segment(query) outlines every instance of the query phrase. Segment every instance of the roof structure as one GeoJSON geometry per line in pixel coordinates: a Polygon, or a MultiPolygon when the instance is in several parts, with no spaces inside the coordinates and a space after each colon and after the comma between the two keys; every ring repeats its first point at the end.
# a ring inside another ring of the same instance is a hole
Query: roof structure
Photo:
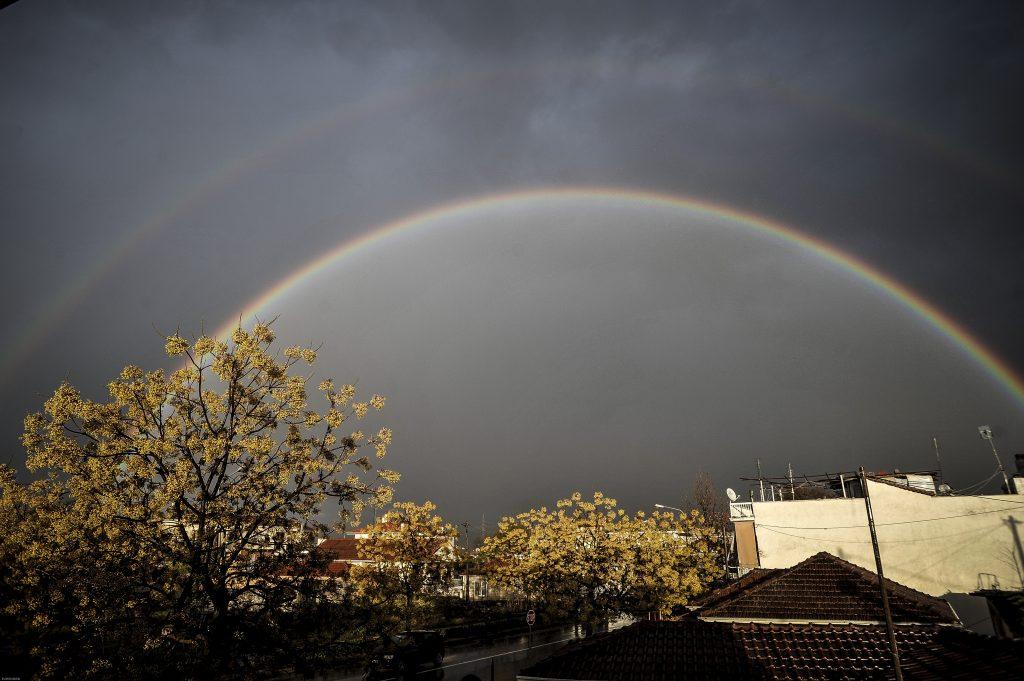
{"type": "Polygon", "coordinates": [[[778,573],[779,569],[767,568],[754,568],[741,577],[730,582],[725,586],[705,594],[691,601],[690,605],[691,609],[701,609],[723,601],[771,576],[778,573]]]}
{"type": "Polygon", "coordinates": [[[1008,638],[1019,638],[1024,637],[1024,591],[1007,591],[994,589],[976,591],[972,595],[985,597],[993,615],[993,624],[997,632],[1002,636],[1008,638]]]}
{"type": "MultiPolygon", "coordinates": [[[[885,621],[879,598],[878,578],[875,573],[825,552],[820,552],[789,568],[756,571],[726,587],[711,593],[696,603],[698,608],[693,615],[707,621],[837,623],[880,623],[885,621]]],[[[886,579],[893,619],[895,623],[940,624],[959,625],[959,620],[947,602],[886,579]]]]}
{"type": "MultiPolygon", "coordinates": [[[[829,680],[894,678],[884,625],[761,624],[712,622],[686,619],[678,621],[640,622],[620,630],[570,644],[547,659],[520,672],[518,680],[613,681],[640,679],[663,681],[682,679],[829,680]]],[[[933,679],[1018,679],[1020,660],[1024,658],[1024,642],[999,640],[954,627],[927,625],[902,625],[895,628],[906,681],[929,681],[933,679]]]]}
{"type": "Polygon", "coordinates": [[[879,484],[883,484],[903,490],[934,497],[939,495],[933,490],[923,489],[921,487],[910,484],[909,480],[902,483],[892,477],[868,476],[868,479],[879,484]]]}
{"type": "Polygon", "coordinates": [[[317,546],[317,550],[323,552],[328,555],[334,560],[353,561],[363,560],[359,554],[359,543],[364,540],[353,538],[328,538],[323,541],[317,546]]]}
{"type": "MultiPolygon", "coordinates": [[[[324,540],[316,547],[316,551],[320,552],[331,560],[326,570],[330,574],[346,574],[352,563],[365,563],[370,561],[361,555],[359,548],[362,542],[367,541],[362,538],[343,537],[339,538],[329,538],[324,540]]],[[[432,540],[434,552],[438,552],[448,544],[443,537],[432,540]]]]}

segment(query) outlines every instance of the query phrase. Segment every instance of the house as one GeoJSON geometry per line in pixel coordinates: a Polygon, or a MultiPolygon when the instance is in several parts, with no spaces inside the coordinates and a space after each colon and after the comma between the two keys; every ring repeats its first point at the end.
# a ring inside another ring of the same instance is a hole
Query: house
{"type": "MultiPolygon", "coordinates": [[[[984,599],[969,595],[981,589],[1024,589],[1024,494],[956,495],[934,481],[930,473],[910,473],[872,474],[865,478],[871,500],[881,558],[886,576],[911,588],[950,600],[965,622],[977,623],[980,632],[993,633],[984,599]]],[[[759,500],[730,503],[730,518],[735,531],[734,561],[740,575],[756,569],[787,568],[823,550],[873,572],[876,566],[869,533],[863,491],[855,473],[837,473],[823,476],[756,481],[751,497],[759,500]]]]}
{"type": "MultiPolygon", "coordinates": [[[[787,569],[754,569],[735,582],[700,599],[686,616],[676,621],[642,621],[623,629],[568,645],[545,660],[521,671],[517,678],[523,681],[617,681],[621,679],[881,679],[894,678],[876,574],[829,554],[820,552],[787,569]]],[[[946,601],[886,579],[904,679],[913,680],[959,678],[1020,679],[1020,664],[1024,657],[1024,641],[1002,641],[965,630],[946,601]]]]}
{"type": "Polygon", "coordinates": [[[337,577],[342,577],[347,575],[352,565],[368,564],[370,562],[361,556],[359,550],[359,544],[363,539],[352,537],[324,538],[315,549],[325,555],[329,560],[324,569],[326,576],[337,577]]]}
{"type": "MultiPolygon", "coordinates": [[[[333,577],[346,577],[353,566],[374,564],[373,560],[366,557],[361,549],[362,544],[366,541],[368,535],[364,533],[354,533],[348,536],[322,539],[315,550],[328,559],[327,563],[324,569],[324,576],[333,577]]],[[[454,558],[455,549],[454,540],[446,537],[437,537],[435,543],[434,555],[442,559],[449,560],[454,558]]],[[[453,595],[462,595],[464,591],[463,582],[459,581],[450,591],[454,590],[453,595]]]]}

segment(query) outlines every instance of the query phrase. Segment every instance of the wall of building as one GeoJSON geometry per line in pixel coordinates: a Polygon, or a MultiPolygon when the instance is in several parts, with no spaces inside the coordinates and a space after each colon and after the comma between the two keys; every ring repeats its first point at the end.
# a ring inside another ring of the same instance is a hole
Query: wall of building
{"type": "Polygon", "coordinates": [[[755,530],[753,520],[749,521],[734,521],[733,525],[735,534],[738,564],[743,567],[754,567],[758,566],[757,544],[755,530]]]}
{"type": "MultiPolygon", "coordinates": [[[[1024,589],[1024,495],[1000,495],[965,497],[934,497],[868,481],[885,575],[890,579],[935,596],[968,593],[983,588],[1024,589]]],[[[773,568],[789,567],[822,550],[874,571],[875,567],[863,498],[752,503],[759,566],[773,568]]],[[[737,538],[739,556],[744,551],[737,538]]]]}

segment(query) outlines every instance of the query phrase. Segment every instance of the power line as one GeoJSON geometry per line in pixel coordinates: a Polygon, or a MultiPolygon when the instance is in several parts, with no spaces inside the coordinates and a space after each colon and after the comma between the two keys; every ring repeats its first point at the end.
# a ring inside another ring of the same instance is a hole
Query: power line
{"type": "MultiPolygon", "coordinates": [[[[785,532],[769,527],[763,527],[769,531],[778,534],[794,538],[817,542],[826,541],[830,543],[850,543],[865,544],[870,543],[870,540],[849,539],[838,539],[830,537],[813,537],[785,532]]],[[[978,530],[973,529],[965,531],[923,538],[902,539],[892,540],[879,540],[879,544],[903,544],[908,543],[934,541],[967,534],[976,535],[978,530]]]]}
{"type": "Polygon", "coordinates": [[[972,492],[983,487],[997,476],[999,473],[998,468],[994,473],[987,478],[979,482],[960,489],[951,490],[952,492],[957,493],[972,492]]]}
{"type": "Polygon", "coordinates": [[[995,502],[999,502],[1011,504],[1020,506],[1024,506],[1024,501],[1019,502],[1001,498],[1008,495],[991,495],[1001,497],[999,498],[992,498],[989,496],[982,496],[978,495],[976,496],[972,496],[972,499],[995,502]]]}
{"type": "MultiPolygon", "coordinates": [[[[928,518],[884,523],[876,523],[876,526],[888,526],[921,523],[960,518],[999,512],[1013,509],[1024,504],[1021,502],[1005,502],[1013,505],[997,509],[932,518],[928,518]]],[[[839,526],[796,526],[776,525],[761,523],[756,523],[757,527],[780,529],[814,530],[851,529],[867,528],[868,524],[862,524],[839,526]]],[[[991,500],[994,501],[1004,501],[1002,500],[991,500]]]]}

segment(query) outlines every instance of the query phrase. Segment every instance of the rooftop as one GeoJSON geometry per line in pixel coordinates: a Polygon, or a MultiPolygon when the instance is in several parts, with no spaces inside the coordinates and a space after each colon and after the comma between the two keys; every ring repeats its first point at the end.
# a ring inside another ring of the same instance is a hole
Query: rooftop
{"type": "MultiPolygon", "coordinates": [[[[761,624],[713,622],[688,619],[680,621],[640,622],[620,630],[570,644],[547,659],[520,672],[518,679],[610,681],[641,679],[652,681],[683,679],[871,679],[894,679],[884,625],[761,624]]],[[[954,627],[904,625],[895,628],[906,681],[941,679],[1018,679],[1020,660],[1024,658],[1024,641],[1001,641],[954,627]]]]}
{"type": "Polygon", "coordinates": [[[363,560],[359,554],[359,545],[362,539],[350,538],[330,538],[323,540],[316,549],[330,556],[332,560],[354,561],[363,560]]]}
{"type": "MultiPolygon", "coordinates": [[[[820,552],[789,568],[773,570],[756,570],[731,584],[707,595],[695,603],[698,607],[695,615],[703,619],[718,619],[732,621],[771,621],[880,623],[884,621],[879,594],[877,574],[825,552],[820,552]]],[[[898,623],[939,624],[959,625],[959,621],[949,604],[945,601],[886,579],[893,619],[898,623]]]]}
{"type": "MultiPolygon", "coordinates": [[[[809,499],[835,499],[863,497],[858,472],[842,471],[810,475],[806,474],[778,476],[744,477],[739,478],[749,484],[748,498],[750,502],[785,501],[809,499]]],[[[948,487],[939,486],[939,472],[935,470],[913,471],[901,471],[897,469],[893,471],[866,472],[866,477],[873,481],[933,496],[949,493],[948,487]]]]}

